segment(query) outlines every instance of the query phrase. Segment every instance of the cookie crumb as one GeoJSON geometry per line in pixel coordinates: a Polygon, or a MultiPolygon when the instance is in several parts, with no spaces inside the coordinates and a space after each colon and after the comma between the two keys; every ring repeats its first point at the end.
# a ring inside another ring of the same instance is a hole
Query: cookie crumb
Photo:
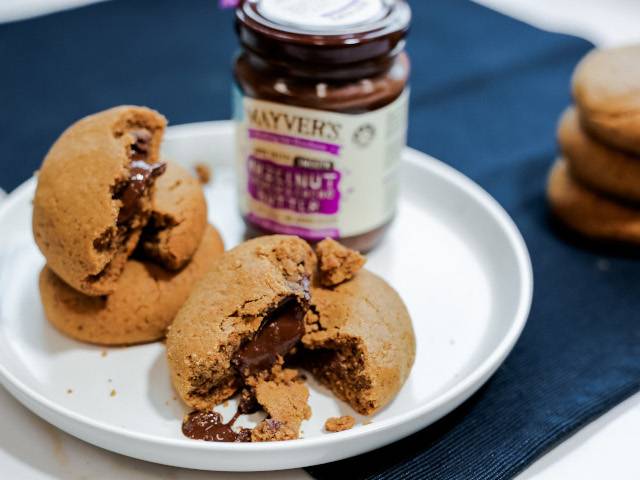
{"type": "Polygon", "coordinates": [[[369,420],[364,421],[363,424],[364,425],[368,425],[373,423],[373,421],[369,419],[369,420]]]}
{"type": "Polygon", "coordinates": [[[111,398],[112,397],[115,397],[117,393],[115,389],[112,389],[110,393],[111,398]]]}
{"type": "Polygon", "coordinates": [[[366,262],[366,258],[358,252],[344,246],[332,239],[327,238],[319,242],[316,248],[316,252],[319,262],[320,283],[326,287],[332,287],[349,280],[363,267],[366,262]]]}
{"type": "Polygon", "coordinates": [[[251,441],[254,442],[277,441],[292,440],[298,438],[298,432],[287,424],[276,419],[270,418],[264,420],[251,431],[251,441]]]}
{"type": "Polygon", "coordinates": [[[201,184],[208,184],[211,179],[211,170],[209,166],[203,163],[199,163],[195,165],[195,171],[198,178],[201,184]]]}
{"type": "Polygon", "coordinates": [[[101,357],[106,357],[108,354],[109,353],[105,350],[102,350],[101,353],[101,357]]]}
{"type": "Polygon", "coordinates": [[[355,419],[351,416],[347,415],[346,416],[336,417],[332,417],[326,420],[324,427],[326,431],[331,432],[338,432],[348,430],[354,427],[355,423],[355,419]]]}
{"type": "Polygon", "coordinates": [[[73,392],[73,390],[69,388],[70,389],[67,389],[66,393],[68,394],[72,394],[73,392]]]}
{"type": "Polygon", "coordinates": [[[227,399],[225,402],[224,400],[223,407],[227,408],[225,407],[228,407],[229,403],[227,399]]]}

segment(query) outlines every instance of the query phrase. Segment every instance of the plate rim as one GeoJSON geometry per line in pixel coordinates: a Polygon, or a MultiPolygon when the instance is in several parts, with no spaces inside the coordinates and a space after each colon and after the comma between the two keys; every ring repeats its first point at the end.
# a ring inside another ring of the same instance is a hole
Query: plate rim
{"type": "MultiPolygon", "coordinates": [[[[530,257],[525,241],[515,223],[503,207],[479,185],[456,169],[429,155],[408,146],[403,153],[402,161],[410,163],[419,168],[426,168],[441,180],[452,184],[469,195],[487,211],[503,232],[514,252],[521,281],[518,306],[509,328],[493,351],[477,366],[454,385],[437,396],[411,410],[387,419],[374,422],[365,429],[350,430],[298,440],[258,443],[238,443],[196,442],[186,439],[160,437],[132,430],[96,420],[57,403],[31,388],[10,372],[4,363],[0,361],[0,383],[21,403],[41,418],[72,435],[77,436],[71,429],[61,426],[65,421],[54,422],[39,412],[39,408],[86,427],[121,438],[157,445],[211,452],[269,452],[323,447],[347,441],[372,437],[395,427],[413,422],[417,423],[431,412],[439,411],[449,404],[454,405],[439,413],[434,421],[451,412],[472,395],[489,379],[510,353],[517,342],[527,322],[532,303],[534,283],[533,271],[530,257]]],[[[168,128],[165,138],[173,140],[198,135],[231,134],[233,129],[232,121],[210,121],[176,125],[168,128]]],[[[36,177],[31,177],[9,193],[0,206],[0,219],[33,187],[36,177]]],[[[116,450],[97,445],[108,450],[116,450]]]]}

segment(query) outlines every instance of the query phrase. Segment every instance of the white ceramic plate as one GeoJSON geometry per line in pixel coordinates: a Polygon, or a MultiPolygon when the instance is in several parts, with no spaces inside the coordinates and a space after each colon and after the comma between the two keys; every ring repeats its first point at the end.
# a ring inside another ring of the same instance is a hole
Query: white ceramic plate
{"type": "MultiPolygon", "coordinates": [[[[402,194],[397,218],[383,244],[369,256],[368,268],[385,277],[401,294],[412,315],[417,338],[417,358],[410,377],[396,399],[368,423],[324,389],[311,381],[312,418],[303,424],[303,438],[295,441],[254,444],[207,443],[183,438],[180,429],[184,408],[172,392],[162,343],[119,349],[104,349],[75,342],[59,334],[45,320],[38,296],[37,277],[44,262],[31,237],[31,202],[36,180],[28,180],[5,200],[0,209],[0,381],[20,402],[49,422],[71,434],[103,448],[140,459],[170,465],[200,469],[242,471],[287,469],[334,461],[381,447],[427,426],[458,406],[481,386],[505,359],[526,324],[532,293],[532,273],[528,253],[519,232],[504,210],[484,191],[457,171],[422,153],[407,148],[402,165],[402,194]],[[327,417],[350,413],[358,419],[358,425],[348,432],[324,433],[322,427],[327,417]]],[[[188,165],[205,162],[213,167],[213,182],[206,188],[211,220],[221,231],[228,247],[241,242],[243,231],[234,196],[232,167],[232,126],[226,121],[173,127],[169,130],[164,147],[166,156],[188,165]]],[[[233,403],[220,410],[229,415],[234,409],[233,403]]]]}

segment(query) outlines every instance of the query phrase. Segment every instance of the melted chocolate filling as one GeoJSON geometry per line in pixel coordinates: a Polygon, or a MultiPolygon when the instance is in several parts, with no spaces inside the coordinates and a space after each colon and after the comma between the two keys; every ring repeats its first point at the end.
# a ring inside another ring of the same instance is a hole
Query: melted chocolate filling
{"type": "MultiPolygon", "coordinates": [[[[284,357],[300,340],[304,334],[304,319],[305,311],[295,299],[289,299],[267,316],[261,327],[255,336],[241,347],[232,359],[232,364],[243,378],[271,368],[277,360],[278,356],[284,357]]],[[[244,389],[236,413],[229,423],[223,423],[220,413],[211,411],[191,412],[184,421],[182,427],[183,434],[190,438],[208,441],[227,442],[246,442],[251,441],[251,430],[243,428],[236,432],[231,428],[241,414],[249,414],[257,411],[261,408],[250,389],[244,389]]]]}
{"type": "Polygon", "coordinates": [[[251,442],[251,429],[242,428],[237,432],[231,428],[240,415],[240,409],[229,422],[224,423],[221,415],[217,412],[211,411],[193,412],[189,414],[183,423],[182,428],[183,434],[189,438],[208,441],[229,442],[251,442]]]}
{"type": "Polygon", "coordinates": [[[297,344],[304,334],[304,318],[305,312],[295,300],[289,300],[269,315],[256,335],[249,341],[242,346],[232,359],[232,364],[241,374],[246,376],[255,374],[261,371],[270,369],[279,356],[283,357],[297,344]]]}
{"type": "MultiPolygon", "coordinates": [[[[129,167],[129,177],[116,185],[113,189],[112,199],[120,200],[121,204],[115,228],[109,228],[93,241],[93,245],[96,250],[101,251],[110,250],[114,247],[118,249],[127,242],[130,234],[134,227],[134,220],[139,211],[139,202],[154,183],[156,178],[165,172],[166,164],[162,162],[150,164],[148,160],[151,146],[152,134],[149,130],[142,128],[128,132],[133,136],[134,141],[130,146],[129,156],[131,160],[129,167]]],[[[91,282],[96,282],[109,273],[109,263],[101,271],[86,278],[91,282]]]]}
{"type": "Polygon", "coordinates": [[[145,193],[153,184],[156,178],[165,172],[166,166],[165,162],[148,163],[148,159],[150,151],[152,136],[151,132],[146,129],[140,129],[130,132],[135,140],[131,147],[129,177],[127,180],[119,184],[113,197],[122,201],[122,205],[119,212],[118,221],[119,225],[125,223],[133,217],[137,211],[138,203],[145,193]]]}

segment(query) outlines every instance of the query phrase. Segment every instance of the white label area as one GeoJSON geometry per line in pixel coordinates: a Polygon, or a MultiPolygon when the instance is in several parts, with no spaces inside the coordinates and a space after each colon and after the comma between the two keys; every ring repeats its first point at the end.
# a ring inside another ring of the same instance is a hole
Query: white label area
{"type": "Polygon", "coordinates": [[[266,18],[276,23],[299,28],[318,31],[327,31],[357,26],[375,21],[383,17],[387,11],[385,0],[261,0],[258,4],[258,11],[266,18]]]}
{"type": "Polygon", "coordinates": [[[241,211],[251,222],[269,231],[298,235],[308,239],[348,237],[368,232],[390,220],[395,212],[398,190],[398,165],[406,142],[408,90],[390,104],[378,110],[361,114],[344,114],[296,107],[258,100],[243,96],[236,90],[234,112],[237,125],[237,176],[241,211]]]}

